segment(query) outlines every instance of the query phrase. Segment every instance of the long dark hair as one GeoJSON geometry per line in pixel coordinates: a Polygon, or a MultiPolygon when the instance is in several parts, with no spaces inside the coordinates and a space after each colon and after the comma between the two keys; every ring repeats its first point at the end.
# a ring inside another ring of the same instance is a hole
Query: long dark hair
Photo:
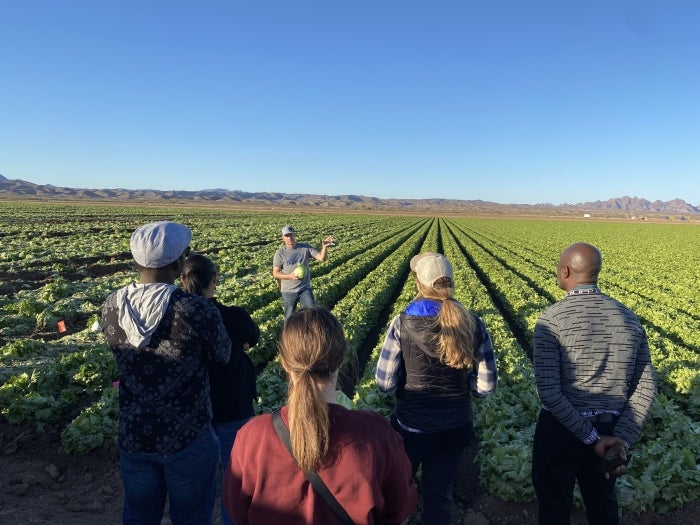
{"type": "Polygon", "coordinates": [[[207,288],[218,271],[214,263],[206,256],[199,254],[192,254],[185,261],[182,272],[182,280],[184,289],[189,293],[199,295],[203,295],[205,289],[207,288]]]}

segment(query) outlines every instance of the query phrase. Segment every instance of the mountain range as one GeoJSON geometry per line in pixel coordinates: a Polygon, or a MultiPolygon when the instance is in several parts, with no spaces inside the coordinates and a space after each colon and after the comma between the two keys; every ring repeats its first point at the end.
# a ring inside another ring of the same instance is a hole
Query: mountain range
{"type": "Polygon", "coordinates": [[[700,213],[700,208],[687,203],[681,199],[664,201],[625,196],[617,198],[572,204],[505,204],[479,200],[437,199],[383,199],[359,195],[335,195],[293,194],[269,192],[247,192],[223,189],[208,189],[197,191],[172,191],[141,189],[81,189],[49,185],[41,185],[17,179],[9,179],[0,174],[0,199],[9,200],[19,199],[69,201],[165,204],[202,204],[264,208],[310,208],[334,211],[373,211],[481,213],[533,213],[564,214],[579,213],[616,214],[657,214],[680,215],[700,213]]]}

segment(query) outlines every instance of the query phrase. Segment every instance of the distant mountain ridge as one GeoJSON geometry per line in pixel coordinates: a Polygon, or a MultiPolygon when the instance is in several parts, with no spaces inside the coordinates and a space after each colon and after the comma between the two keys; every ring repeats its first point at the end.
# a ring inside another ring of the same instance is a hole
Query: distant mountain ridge
{"type": "Polygon", "coordinates": [[[247,192],[223,189],[208,189],[197,191],[136,190],[119,188],[115,189],[80,189],[47,185],[40,185],[17,179],[9,179],[0,174],[0,199],[77,200],[76,201],[169,204],[190,203],[263,207],[290,207],[346,210],[411,211],[421,212],[430,211],[479,212],[494,211],[513,212],[579,211],[624,212],[642,214],[691,214],[700,213],[700,209],[680,199],[668,201],[650,201],[643,198],[625,196],[602,201],[555,205],[546,203],[532,205],[526,204],[505,204],[479,200],[437,199],[384,199],[359,195],[338,195],[290,194],[271,192],[247,192]]]}

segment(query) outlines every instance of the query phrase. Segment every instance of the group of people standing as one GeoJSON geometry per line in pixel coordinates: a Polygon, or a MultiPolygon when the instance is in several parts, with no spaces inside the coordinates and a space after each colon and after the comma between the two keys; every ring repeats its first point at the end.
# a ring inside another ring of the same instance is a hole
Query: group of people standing
{"type": "MultiPolygon", "coordinates": [[[[208,257],[190,252],[191,230],[180,223],[161,221],[136,228],[129,240],[140,281],[113,292],[103,305],[101,327],[118,365],[120,414],[118,443],[124,494],[123,520],[124,524],[161,524],[167,497],[172,524],[212,524],[218,482],[222,478],[222,519],[225,524],[402,524],[418,505],[418,482],[422,501],[421,524],[450,524],[454,478],[463,452],[476,439],[472,421],[472,398],[493,394],[499,381],[494,349],[486,323],[454,298],[455,280],[452,264],[442,254],[430,252],[413,256],[409,265],[418,290],[415,299],[391,321],[376,367],[377,388],[395,397],[395,411],[389,420],[373,411],[349,410],[336,402],[337,377],[348,357],[348,345],[341,325],[331,312],[315,304],[308,265],[311,258],[322,262],[336,239],[326,236],[320,250],[297,240],[292,226],[282,228],[283,246],[275,253],[272,272],[282,295],[284,324],[278,339],[279,361],[288,376],[287,404],[271,414],[254,415],[255,370],[245,351],[259,342],[260,330],[245,310],[216,301],[217,268],[208,257]]],[[[614,489],[615,478],[625,472],[629,448],[638,438],[656,392],[645,331],[630,310],[596,288],[603,258],[595,247],[579,242],[563,252],[557,267],[557,281],[567,296],[544,311],[535,329],[533,354],[537,387],[542,403],[533,447],[533,483],[538,497],[540,524],[569,523],[575,481],[579,483],[591,524],[620,524],[614,489]]]]}

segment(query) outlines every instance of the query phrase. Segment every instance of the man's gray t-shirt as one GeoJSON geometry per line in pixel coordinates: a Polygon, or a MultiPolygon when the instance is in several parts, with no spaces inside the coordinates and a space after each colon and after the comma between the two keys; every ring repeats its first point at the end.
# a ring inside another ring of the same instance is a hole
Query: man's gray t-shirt
{"type": "Polygon", "coordinates": [[[309,261],[321,252],[309,244],[301,243],[297,243],[294,248],[290,248],[283,246],[276,251],[273,260],[273,267],[280,268],[280,271],[285,274],[290,274],[294,271],[298,264],[302,264],[305,269],[305,274],[304,278],[299,280],[287,279],[281,280],[280,292],[300,292],[310,286],[310,280],[309,261]]]}

